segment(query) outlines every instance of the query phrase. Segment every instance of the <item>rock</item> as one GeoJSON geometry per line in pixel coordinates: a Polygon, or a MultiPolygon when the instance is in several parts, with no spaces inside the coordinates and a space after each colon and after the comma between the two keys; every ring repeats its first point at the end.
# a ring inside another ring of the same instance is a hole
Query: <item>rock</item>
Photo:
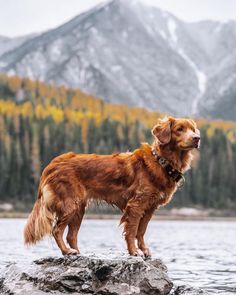
{"type": "Polygon", "coordinates": [[[175,295],[206,295],[209,293],[201,289],[192,287],[191,286],[187,286],[183,285],[185,286],[178,286],[174,291],[172,294],[175,295]]]}
{"type": "Polygon", "coordinates": [[[22,266],[14,264],[9,264],[0,276],[0,294],[41,295],[46,293],[57,294],[75,294],[122,295],[140,294],[145,295],[152,295],[156,294],[161,295],[169,294],[173,286],[167,275],[167,268],[160,260],[156,259],[144,260],[140,257],[132,257],[125,255],[114,256],[108,255],[106,256],[87,255],[83,256],[71,256],[58,258],[50,257],[37,260],[30,264],[22,266]]]}

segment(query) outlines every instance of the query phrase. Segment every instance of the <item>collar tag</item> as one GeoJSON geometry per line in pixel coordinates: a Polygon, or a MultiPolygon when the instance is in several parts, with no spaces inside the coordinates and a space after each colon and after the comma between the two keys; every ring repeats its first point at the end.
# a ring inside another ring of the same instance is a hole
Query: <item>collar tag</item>
{"type": "Polygon", "coordinates": [[[182,174],[181,177],[179,181],[177,183],[177,187],[180,189],[184,186],[185,182],[185,178],[182,174]]]}
{"type": "Polygon", "coordinates": [[[161,156],[158,160],[158,161],[163,168],[164,168],[168,165],[168,161],[162,157],[161,156]]]}

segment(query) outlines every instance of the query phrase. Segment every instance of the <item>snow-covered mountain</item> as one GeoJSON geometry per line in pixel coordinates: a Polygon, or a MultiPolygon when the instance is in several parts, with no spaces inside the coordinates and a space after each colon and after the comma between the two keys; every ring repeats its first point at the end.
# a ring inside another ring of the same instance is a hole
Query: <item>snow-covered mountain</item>
{"type": "Polygon", "coordinates": [[[29,35],[12,38],[11,38],[4,36],[0,36],[0,56],[4,54],[6,52],[8,52],[18,47],[28,40],[36,36],[38,34],[29,34],[29,35]]]}
{"type": "Polygon", "coordinates": [[[105,100],[117,103],[123,103],[178,115],[194,115],[217,118],[236,120],[236,53],[235,49],[236,39],[236,22],[231,21],[226,23],[207,21],[196,23],[187,23],[180,20],[171,14],[154,7],[146,6],[140,1],[113,0],[104,3],[74,18],[65,24],[57,28],[28,39],[10,50],[4,48],[3,43],[0,38],[0,71],[18,75],[79,88],[91,94],[99,96],[105,100]]]}

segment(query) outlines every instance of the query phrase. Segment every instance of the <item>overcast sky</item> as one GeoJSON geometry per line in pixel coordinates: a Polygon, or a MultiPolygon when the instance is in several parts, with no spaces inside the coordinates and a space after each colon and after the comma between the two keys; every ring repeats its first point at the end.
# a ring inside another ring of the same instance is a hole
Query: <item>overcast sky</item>
{"type": "MultiPolygon", "coordinates": [[[[76,15],[86,10],[103,1],[101,0],[0,0],[0,35],[11,36],[19,36],[34,32],[40,32],[57,26],[67,21],[76,15]]],[[[204,19],[223,20],[236,19],[236,0],[142,0],[142,2],[147,2],[171,12],[180,18],[187,21],[195,21],[204,19]]]]}

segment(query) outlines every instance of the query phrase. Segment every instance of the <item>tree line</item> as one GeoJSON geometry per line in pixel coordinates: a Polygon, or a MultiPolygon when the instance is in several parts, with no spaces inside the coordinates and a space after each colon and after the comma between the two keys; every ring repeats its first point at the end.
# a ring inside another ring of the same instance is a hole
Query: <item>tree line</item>
{"type": "MultiPolygon", "coordinates": [[[[106,154],[115,152],[132,150],[138,147],[141,142],[152,142],[151,128],[161,114],[141,109],[109,104],[99,99],[85,94],[80,91],[47,85],[41,82],[15,77],[8,77],[3,74],[0,78],[0,202],[12,202],[19,208],[29,208],[35,200],[38,185],[41,172],[51,159],[62,153],[72,151],[78,153],[95,153],[106,154]]],[[[198,120],[201,127],[202,142],[201,149],[193,168],[186,174],[186,186],[175,196],[172,206],[200,206],[206,208],[236,208],[236,157],[235,122],[209,122],[205,120],[198,120]]]]}

